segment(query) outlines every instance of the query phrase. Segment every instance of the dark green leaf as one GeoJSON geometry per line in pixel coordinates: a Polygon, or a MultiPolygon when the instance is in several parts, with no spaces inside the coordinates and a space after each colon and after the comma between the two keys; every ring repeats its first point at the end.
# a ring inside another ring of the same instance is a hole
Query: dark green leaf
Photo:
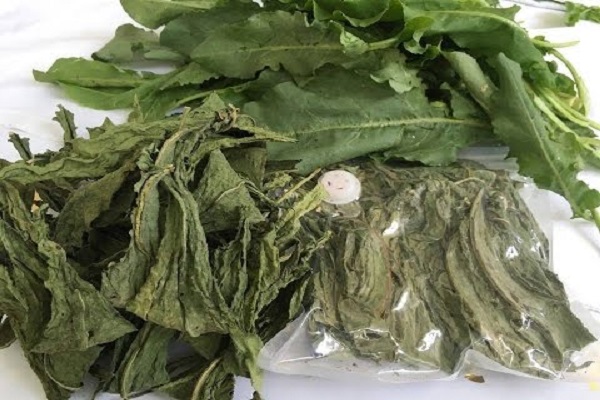
{"type": "Polygon", "coordinates": [[[205,40],[196,47],[191,55],[193,60],[209,71],[228,77],[249,79],[266,67],[276,71],[281,67],[294,75],[307,76],[323,65],[343,63],[350,58],[344,53],[336,30],[318,24],[308,25],[302,13],[291,14],[284,12],[261,12],[252,16],[246,21],[221,26],[210,33],[205,40]],[[244,62],[240,63],[241,58],[244,62]]]}
{"type": "Polygon", "coordinates": [[[59,386],[69,391],[74,392],[82,388],[85,375],[92,365],[97,359],[102,349],[101,347],[91,347],[90,349],[80,352],[67,352],[44,355],[44,366],[45,372],[50,379],[59,386]]]}
{"type": "Polygon", "coordinates": [[[138,87],[153,77],[153,75],[143,74],[133,70],[124,69],[107,63],[79,58],[63,58],[56,61],[47,72],[34,71],[34,76],[37,81],[51,83],[59,83],[81,87],[90,88],[133,88],[138,87]]]}
{"type": "Polygon", "coordinates": [[[223,152],[232,169],[241,176],[242,176],[248,179],[257,187],[261,187],[264,179],[267,160],[268,155],[265,147],[251,146],[253,147],[236,148],[228,149],[223,152]]]}
{"type": "Polygon", "coordinates": [[[244,21],[254,14],[260,11],[260,7],[256,4],[252,2],[238,2],[197,13],[185,14],[167,23],[160,35],[160,43],[161,45],[172,49],[182,54],[189,56],[197,45],[205,41],[212,32],[224,26],[244,21]]]}
{"type": "Polygon", "coordinates": [[[557,192],[568,200],[576,216],[590,216],[590,212],[600,206],[600,193],[591,189],[583,182],[577,179],[577,174],[585,164],[583,156],[586,152],[582,147],[575,133],[571,131],[559,131],[547,123],[527,92],[519,65],[501,54],[494,63],[499,77],[499,89],[495,88],[477,67],[477,63],[467,55],[454,56],[453,66],[466,82],[469,89],[490,115],[495,133],[502,141],[510,146],[510,156],[516,157],[519,164],[521,175],[532,177],[540,187],[557,192]]]}
{"type": "Polygon", "coordinates": [[[155,29],[184,13],[194,12],[207,10],[223,4],[227,4],[228,0],[121,0],[121,4],[127,13],[136,21],[149,28],[155,29]]]}
{"type": "Polygon", "coordinates": [[[184,340],[201,356],[205,359],[210,360],[216,357],[218,352],[224,341],[224,336],[219,334],[210,333],[196,337],[185,336],[184,340]]]}
{"type": "Polygon", "coordinates": [[[98,348],[91,348],[82,352],[72,352],[52,354],[42,354],[29,352],[25,351],[25,356],[30,366],[38,377],[43,387],[48,400],[67,400],[71,398],[72,394],[82,386],[83,380],[87,373],[90,365],[95,361],[98,353],[98,348]]]}
{"type": "Polygon", "coordinates": [[[457,150],[491,136],[491,130],[486,121],[467,119],[458,119],[448,116],[444,108],[429,103],[422,90],[414,89],[401,94],[374,82],[370,78],[337,69],[322,72],[305,86],[301,88],[291,82],[279,84],[267,92],[260,101],[246,104],[242,110],[257,121],[257,126],[247,128],[254,132],[269,131],[298,141],[293,143],[269,144],[269,155],[272,160],[299,160],[298,169],[303,172],[308,172],[318,167],[376,152],[385,152],[387,158],[401,158],[437,165],[455,161],[457,150]],[[357,91],[361,93],[360,98],[354,95],[357,91]],[[294,110],[293,114],[286,110],[294,110]]]}

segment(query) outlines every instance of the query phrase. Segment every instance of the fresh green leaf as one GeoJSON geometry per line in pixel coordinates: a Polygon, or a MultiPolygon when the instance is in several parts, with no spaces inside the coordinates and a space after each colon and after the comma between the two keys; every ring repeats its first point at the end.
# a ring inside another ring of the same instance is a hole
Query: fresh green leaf
{"type": "Polygon", "coordinates": [[[407,92],[415,88],[421,87],[421,82],[417,75],[417,70],[407,68],[405,61],[406,61],[405,57],[396,51],[384,52],[382,56],[381,56],[382,68],[370,75],[378,83],[388,82],[393,89],[400,94],[407,92]]]}
{"type": "Polygon", "coordinates": [[[103,62],[78,58],[63,58],[57,60],[46,72],[34,71],[34,76],[37,81],[51,83],[59,83],[88,88],[134,88],[138,87],[154,77],[154,74],[147,73],[143,74],[133,70],[125,69],[103,62]]]}
{"type": "Polygon", "coordinates": [[[186,66],[163,75],[158,75],[147,73],[139,73],[129,70],[123,70],[110,64],[106,64],[96,61],[90,61],[78,59],[60,59],[55,65],[61,64],[45,73],[36,72],[36,79],[56,83],[60,86],[68,97],[85,106],[97,109],[109,110],[123,108],[131,108],[137,104],[143,115],[141,120],[152,121],[164,118],[166,114],[176,108],[182,99],[186,99],[198,91],[198,87],[190,84],[198,84],[215,76],[190,66],[186,66]],[[69,71],[78,69],[80,65],[91,75],[77,78],[71,77],[69,71]],[[100,68],[106,76],[100,80],[100,73],[94,72],[100,68]]]}
{"type": "Polygon", "coordinates": [[[366,27],[380,21],[385,14],[390,11],[390,0],[362,1],[347,2],[342,0],[314,0],[314,11],[316,19],[325,20],[335,19],[338,20],[347,19],[352,25],[360,27],[366,27]]]}
{"type": "Polygon", "coordinates": [[[591,189],[576,177],[584,164],[582,157],[583,152],[574,134],[570,132],[552,132],[529,97],[522,80],[522,73],[518,65],[503,55],[499,55],[495,65],[499,75],[499,91],[492,96],[491,103],[494,116],[492,121],[496,134],[511,147],[510,155],[517,158],[522,174],[533,178],[540,187],[554,191],[564,196],[569,202],[576,216],[583,217],[600,206],[600,193],[591,189]],[[509,98],[514,100],[506,102],[509,98]]]}
{"type": "MultiPolygon", "coordinates": [[[[208,71],[196,63],[193,62],[188,64],[171,77],[160,86],[160,91],[171,88],[176,88],[188,85],[199,85],[211,79],[219,77],[219,75],[208,71]]],[[[164,92],[156,95],[161,96],[165,95],[164,92]]]]}
{"type": "Polygon", "coordinates": [[[165,47],[162,47],[159,43],[159,37],[157,33],[138,28],[131,24],[125,24],[117,28],[114,38],[106,44],[103,48],[92,54],[92,58],[99,61],[115,63],[125,63],[155,60],[177,62],[183,61],[183,56],[177,52],[165,47]]]}
{"type": "Polygon", "coordinates": [[[121,4],[127,13],[136,21],[149,28],[154,29],[185,13],[204,11],[227,3],[227,0],[121,0],[121,4]]]}
{"type": "MultiPolygon", "coordinates": [[[[527,77],[534,80],[543,86],[554,87],[555,77],[548,68],[542,52],[538,49],[525,30],[514,21],[514,14],[518,8],[506,9],[487,8],[471,9],[466,7],[461,9],[447,9],[451,7],[438,6],[430,8],[424,8],[419,0],[405,1],[405,18],[409,21],[414,18],[430,18],[433,24],[424,32],[424,36],[446,34],[460,47],[469,50],[470,54],[478,56],[493,56],[501,52],[520,64],[527,77]]],[[[450,4],[457,2],[444,2],[450,4]]]]}
{"type": "Polygon", "coordinates": [[[268,146],[271,160],[299,160],[298,171],[307,172],[319,167],[372,153],[383,152],[390,158],[402,158],[434,165],[446,164],[455,160],[457,150],[492,136],[487,121],[467,119],[456,119],[449,116],[444,108],[428,102],[422,89],[414,89],[401,94],[374,82],[370,78],[359,76],[351,72],[337,69],[323,71],[305,86],[301,88],[291,82],[279,84],[269,91],[258,101],[246,104],[242,109],[258,123],[245,128],[253,132],[268,131],[297,141],[292,143],[273,143],[268,146]],[[354,96],[359,91],[361,96],[354,96]]]}
{"type": "Polygon", "coordinates": [[[490,115],[495,134],[510,147],[510,156],[517,158],[521,174],[532,178],[540,187],[560,194],[568,200],[576,216],[581,217],[591,217],[590,213],[600,205],[600,193],[590,188],[576,177],[585,164],[583,156],[586,152],[573,131],[556,129],[545,121],[539,109],[537,109],[527,90],[522,78],[522,71],[518,64],[502,54],[495,60],[494,66],[499,77],[498,90],[492,85],[473,59],[464,54],[452,56],[454,67],[464,80],[473,95],[490,115]]]}
{"type": "Polygon", "coordinates": [[[250,78],[266,67],[275,70],[282,68],[294,75],[307,76],[323,65],[343,63],[349,59],[344,53],[338,34],[331,28],[317,24],[308,25],[303,14],[299,13],[291,14],[284,12],[261,12],[252,16],[246,21],[221,26],[210,33],[205,40],[194,49],[191,56],[193,60],[209,71],[233,78],[250,78]],[[240,63],[241,58],[244,62],[240,63]]]}
{"type": "Polygon", "coordinates": [[[584,20],[600,23],[600,6],[589,6],[581,4],[576,3],[571,1],[565,1],[567,19],[566,24],[569,26],[574,26],[578,22],[584,20]]]}
{"type": "Polygon", "coordinates": [[[214,8],[203,12],[184,14],[166,24],[160,35],[160,44],[165,47],[172,49],[182,54],[189,56],[197,45],[205,41],[212,32],[224,26],[244,21],[261,10],[257,4],[252,2],[237,2],[235,3],[228,3],[223,6],[214,8]]]}

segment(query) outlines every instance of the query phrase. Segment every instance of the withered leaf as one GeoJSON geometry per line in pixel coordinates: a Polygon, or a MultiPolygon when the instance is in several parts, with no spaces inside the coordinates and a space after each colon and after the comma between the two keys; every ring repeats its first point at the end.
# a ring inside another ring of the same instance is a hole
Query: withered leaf
{"type": "Polygon", "coordinates": [[[0,350],[8,347],[16,340],[16,336],[12,327],[10,323],[9,317],[0,312],[0,315],[4,315],[0,319],[1,319],[0,326],[0,350]]]}
{"type": "Polygon", "coordinates": [[[59,123],[63,130],[63,139],[65,143],[69,143],[69,142],[77,137],[77,128],[75,124],[74,118],[74,114],[65,108],[61,105],[58,106],[59,110],[55,114],[53,120],[59,123]]]}
{"type": "Polygon", "coordinates": [[[257,223],[264,220],[249,193],[246,184],[232,168],[222,152],[216,150],[211,153],[202,177],[194,194],[200,206],[201,220],[206,232],[238,228],[240,220],[250,223],[257,223]]]}
{"type": "Polygon", "coordinates": [[[11,142],[19,154],[22,160],[27,161],[33,159],[33,154],[30,148],[30,142],[29,138],[22,137],[16,133],[12,132],[9,135],[9,142],[11,142]]]}

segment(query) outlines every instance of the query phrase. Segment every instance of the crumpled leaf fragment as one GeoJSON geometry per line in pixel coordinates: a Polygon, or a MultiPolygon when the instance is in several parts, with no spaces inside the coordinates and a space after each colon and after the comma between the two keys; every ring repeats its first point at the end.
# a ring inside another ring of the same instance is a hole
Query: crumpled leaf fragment
{"type": "Polygon", "coordinates": [[[168,347],[176,332],[151,323],[146,323],[137,333],[137,334],[117,368],[115,376],[112,378],[109,390],[118,392],[122,398],[130,398],[153,389],[168,382],[170,378],[167,371],[168,347]]]}
{"type": "MultiPolygon", "coordinates": [[[[102,343],[110,342],[133,330],[131,324],[124,320],[110,304],[91,284],[82,280],[67,260],[65,253],[60,246],[48,239],[48,227],[39,215],[31,217],[16,189],[7,182],[1,182],[0,187],[0,199],[4,205],[10,207],[8,211],[4,211],[0,220],[0,241],[5,249],[13,269],[11,279],[9,270],[5,269],[6,288],[12,293],[12,307],[16,320],[28,320],[28,306],[21,311],[14,308],[19,302],[23,308],[23,294],[19,293],[19,286],[23,280],[28,282],[29,290],[39,290],[42,284],[45,289],[35,297],[46,295],[50,300],[49,321],[43,313],[35,324],[43,323],[43,329],[38,330],[36,342],[26,341],[31,347],[25,347],[35,352],[50,353],[78,350],[83,351],[102,343]],[[27,265],[27,270],[20,270],[19,265],[27,265]]],[[[9,311],[6,306],[0,306],[3,310],[9,311]]]]}
{"type": "Polygon", "coordinates": [[[10,323],[9,317],[1,312],[0,313],[2,321],[0,323],[0,350],[8,347],[16,340],[16,336],[14,331],[10,323]]]}
{"type": "Polygon", "coordinates": [[[249,223],[257,223],[265,220],[251,197],[244,180],[239,177],[229,164],[222,152],[216,150],[211,153],[208,159],[208,163],[204,170],[203,175],[194,194],[200,207],[201,221],[206,233],[239,227],[239,221],[245,221],[249,223]]]}
{"type": "Polygon", "coordinates": [[[77,137],[77,128],[74,121],[74,114],[65,108],[61,105],[58,106],[59,110],[55,114],[54,121],[58,122],[63,130],[63,139],[64,143],[68,143],[77,137]]]}

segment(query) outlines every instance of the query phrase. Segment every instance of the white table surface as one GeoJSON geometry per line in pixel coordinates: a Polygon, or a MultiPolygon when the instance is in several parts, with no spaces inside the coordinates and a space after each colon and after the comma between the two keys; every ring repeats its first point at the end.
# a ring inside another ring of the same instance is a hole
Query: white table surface
{"type": "MultiPolygon", "coordinates": [[[[32,137],[33,150],[38,151],[45,147],[59,147],[60,130],[51,120],[59,102],[74,112],[79,129],[99,125],[107,115],[117,122],[125,117],[126,112],[107,112],[85,109],[64,98],[56,88],[32,81],[31,69],[47,69],[57,57],[88,56],[109,40],[118,25],[130,21],[116,0],[0,0],[0,158],[14,157],[15,153],[5,140],[8,130],[19,130],[32,137]]],[[[394,385],[388,385],[374,382],[334,382],[316,378],[287,376],[267,373],[263,390],[265,400],[411,399],[510,400],[577,400],[600,399],[600,393],[593,384],[556,383],[517,378],[500,374],[486,374],[486,384],[478,384],[462,379],[451,382],[434,382],[394,385]]],[[[600,305],[600,298],[595,289],[600,281],[600,240],[588,226],[570,222],[568,207],[558,198],[543,193],[531,201],[540,205],[536,214],[542,218],[545,230],[565,245],[553,247],[554,267],[564,281],[572,296],[579,300],[600,305]],[[590,271],[589,277],[574,273],[575,269],[590,271]]],[[[574,49],[566,49],[565,53],[575,64],[586,79],[594,100],[594,115],[600,118],[600,73],[597,77],[597,39],[600,35],[600,27],[584,22],[576,29],[555,29],[549,36],[556,41],[579,38],[582,43],[574,49]]],[[[40,400],[44,398],[41,386],[23,358],[17,344],[8,349],[0,352],[0,400],[40,400]]],[[[519,17],[534,29],[561,25],[561,16],[555,13],[526,10],[519,17]]],[[[236,400],[248,399],[252,391],[247,380],[239,379],[236,386],[236,400]]],[[[600,181],[599,177],[587,174],[593,184],[600,181]]],[[[153,394],[141,398],[147,400],[162,398],[153,394]]],[[[73,397],[77,399],[89,398],[88,392],[73,397]]],[[[104,395],[102,400],[118,398],[104,395]]]]}

